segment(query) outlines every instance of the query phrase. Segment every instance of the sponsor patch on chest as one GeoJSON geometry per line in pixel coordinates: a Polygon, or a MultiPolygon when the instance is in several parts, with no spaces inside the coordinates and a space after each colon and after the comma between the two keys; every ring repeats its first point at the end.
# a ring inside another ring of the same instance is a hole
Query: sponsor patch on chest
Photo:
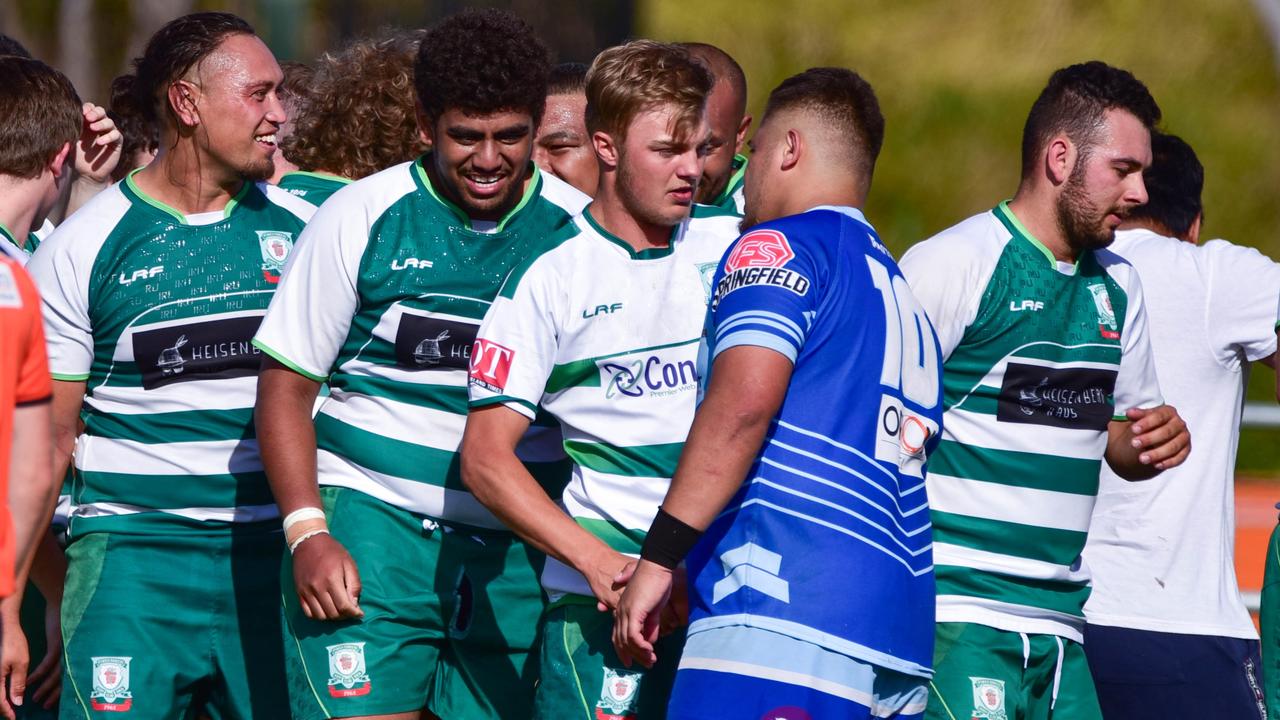
{"type": "Polygon", "coordinates": [[[1117,373],[1115,369],[1099,368],[1054,368],[1010,361],[1006,367],[997,405],[997,421],[1077,429],[1106,430],[1114,412],[1114,391],[1117,373]]]}
{"type": "Polygon", "coordinates": [[[152,390],[169,384],[193,380],[223,379],[257,375],[262,354],[251,342],[261,322],[261,315],[202,321],[196,320],[186,324],[136,332],[132,336],[134,358],[142,377],[142,384],[145,389],[152,390]]]}

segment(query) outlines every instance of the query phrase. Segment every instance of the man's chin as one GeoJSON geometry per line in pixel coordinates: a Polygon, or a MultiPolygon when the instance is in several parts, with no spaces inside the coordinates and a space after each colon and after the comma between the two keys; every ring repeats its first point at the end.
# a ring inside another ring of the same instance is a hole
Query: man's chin
{"type": "Polygon", "coordinates": [[[260,182],[269,180],[275,174],[275,164],[269,157],[266,162],[260,163],[255,163],[242,169],[241,176],[246,180],[253,182],[260,182]]]}

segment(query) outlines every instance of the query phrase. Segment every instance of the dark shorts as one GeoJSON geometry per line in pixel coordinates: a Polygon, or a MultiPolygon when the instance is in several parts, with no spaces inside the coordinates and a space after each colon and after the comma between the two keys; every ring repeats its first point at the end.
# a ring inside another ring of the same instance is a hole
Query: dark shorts
{"type": "Polygon", "coordinates": [[[1266,717],[1258,641],[1224,637],[1167,633],[1097,625],[1086,625],[1084,646],[1104,717],[1131,720],[1179,718],[1229,718],[1243,720],[1266,717]]]}

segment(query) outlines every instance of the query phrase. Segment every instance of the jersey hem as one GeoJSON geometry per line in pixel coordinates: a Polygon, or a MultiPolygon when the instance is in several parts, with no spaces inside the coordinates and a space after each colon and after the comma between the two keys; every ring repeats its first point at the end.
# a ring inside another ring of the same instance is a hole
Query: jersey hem
{"type": "Polygon", "coordinates": [[[504,395],[487,398],[483,398],[469,401],[467,406],[471,409],[477,409],[501,404],[515,411],[532,419],[537,415],[537,405],[522,399],[504,395]],[[528,413],[523,412],[516,407],[527,409],[528,413]]]}
{"type": "Polygon", "coordinates": [[[1105,614],[1099,615],[1086,613],[1086,621],[1088,625],[1122,628],[1141,631],[1213,637],[1226,637],[1235,639],[1260,640],[1258,632],[1250,626],[1247,630],[1242,627],[1191,625],[1173,621],[1161,621],[1150,618],[1127,617],[1105,614]]]}
{"type": "Polygon", "coordinates": [[[262,351],[293,371],[309,379],[322,383],[327,381],[328,377],[314,374],[302,368],[298,365],[290,360],[281,353],[268,346],[263,342],[256,338],[250,342],[262,351]]]}
{"type": "Polygon", "coordinates": [[[1059,636],[1083,644],[1083,634],[1084,618],[1079,618],[1079,626],[1047,618],[1021,617],[1011,615],[983,607],[965,606],[950,606],[938,605],[936,616],[936,623],[952,622],[982,625],[1006,632],[1036,634],[1045,634],[1059,636]]]}

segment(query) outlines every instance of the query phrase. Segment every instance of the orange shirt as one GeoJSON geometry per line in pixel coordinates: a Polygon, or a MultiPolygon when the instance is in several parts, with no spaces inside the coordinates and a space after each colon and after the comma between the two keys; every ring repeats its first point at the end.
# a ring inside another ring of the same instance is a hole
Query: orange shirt
{"type": "Polygon", "coordinates": [[[15,544],[14,530],[7,502],[11,447],[13,436],[14,409],[18,405],[45,401],[50,398],[52,389],[41,317],[40,299],[32,280],[18,263],[0,255],[0,597],[8,597],[14,590],[15,544]]]}

